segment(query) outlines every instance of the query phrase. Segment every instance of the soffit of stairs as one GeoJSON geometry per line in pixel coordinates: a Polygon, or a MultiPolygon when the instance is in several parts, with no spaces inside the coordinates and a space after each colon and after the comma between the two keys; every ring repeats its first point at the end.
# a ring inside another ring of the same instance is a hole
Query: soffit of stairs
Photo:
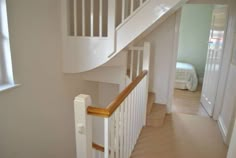
{"type": "Polygon", "coordinates": [[[122,51],[116,55],[110,60],[104,64],[103,63],[102,67],[105,66],[110,66],[108,67],[113,66],[119,66],[126,67],[126,58],[127,52],[126,51],[122,51]]]}
{"type": "Polygon", "coordinates": [[[155,22],[147,29],[136,38],[130,43],[128,45],[126,48],[130,46],[132,46],[139,42],[140,41],[153,31],[159,26],[167,19],[172,15],[176,13],[180,8],[183,8],[181,7],[189,1],[190,0],[184,0],[186,1],[182,1],[182,3],[180,3],[169,11],[169,12],[165,14],[161,17],[155,22]]]}

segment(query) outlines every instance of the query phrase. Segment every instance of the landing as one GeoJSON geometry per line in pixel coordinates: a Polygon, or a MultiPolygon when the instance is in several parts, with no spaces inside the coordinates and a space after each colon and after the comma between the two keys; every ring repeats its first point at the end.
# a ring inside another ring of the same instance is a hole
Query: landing
{"type": "Polygon", "coordinates": [[[171,115],[167,115],[165,121],[164,125],[160,128],[146,127],[142,130],[140,137],[136,145],[133,153],[131,157],[134,158],[158,158],[156,157],[165,158],[226,158],[227,148],[224,144],[221,136],[216,122],[206,117],[196,116],[184,114],[175,113],[171,115]]]}

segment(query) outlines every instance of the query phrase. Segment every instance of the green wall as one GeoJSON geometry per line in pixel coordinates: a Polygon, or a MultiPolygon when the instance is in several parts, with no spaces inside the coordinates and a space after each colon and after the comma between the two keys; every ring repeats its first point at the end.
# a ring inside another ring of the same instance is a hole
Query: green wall
{"type": "Polygon", "coordinates": [[[178,61],[190,63],[194,65],[198,74],[200,79],[204,76],[204,72],[206,60],[207,51],[208,47],[208,41],[210,30],[211,21],[213,8],[213,5],[204,5],[192,4],[188,4],[183,7],[181,19],[180,30],[179,44],[178,55],[178,61]]]}

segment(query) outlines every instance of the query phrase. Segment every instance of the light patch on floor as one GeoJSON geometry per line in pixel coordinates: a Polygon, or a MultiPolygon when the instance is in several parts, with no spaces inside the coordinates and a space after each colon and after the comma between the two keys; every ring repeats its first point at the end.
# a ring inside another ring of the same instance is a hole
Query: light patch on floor
{"type": "Polygon", "coordinates": [[[165,158],[226,158],[227,148],[223,141],[219,130],[216,122],[211,119],[207,117],[197,116],[185,114],[178,113],[174,113],[174,114],[166,116],[164,125],[160,128],[146,127],[143,129],[131,157],[134,158],[158,158],[156,157],[165,158]]]}
{"type": "Polygon", "coordinates": [[[193,92],[186,90],[175,89],[174,91],[173,108],[173,112],[189,114],[194,115],[207,116],[208,118],[208,115],[204,108],[202,106],[200,102],[201,94],[201,85],[200,85],[197,90],[198,91],[193,92]]]}

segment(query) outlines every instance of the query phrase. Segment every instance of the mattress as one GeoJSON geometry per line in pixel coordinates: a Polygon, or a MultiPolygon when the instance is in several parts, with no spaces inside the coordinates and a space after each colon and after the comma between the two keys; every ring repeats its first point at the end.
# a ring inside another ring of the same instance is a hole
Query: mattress
{"type": "Polygon", "coordinates": [[[193,65],[187,63],[177,62],[176,67],[176,73],[175,84],[175,88],[180,89],[188,89],[190,91],[195,91],[197,88],[198,84],[198,80],[196,71],[193,65]]]}

